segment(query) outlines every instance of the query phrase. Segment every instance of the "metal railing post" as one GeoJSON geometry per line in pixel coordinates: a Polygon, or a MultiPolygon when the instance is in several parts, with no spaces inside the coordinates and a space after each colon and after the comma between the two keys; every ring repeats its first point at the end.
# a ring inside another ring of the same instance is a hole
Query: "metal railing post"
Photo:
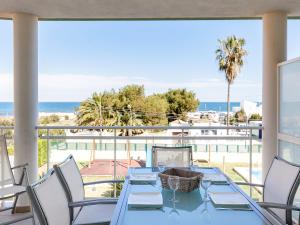
{"type": "MultiPolygon", "coordinates": [[[[1,161],[0,166],[1,166],[0,170],[1,174],[0,176],[0,180],[3,180],[5,177],[5,173],[4,175],[5,171],[5,163],[2,163],[1,161]]],[[[4,155],[4,151],[0,151],[0,160],[3,160],[4,156],[3,153],[4,155]]],[[[0,135],[3,135],[3,130],[4,129],[0,128],[0,135]]],[[[1,182],[0,185],[1,188],[4,187],[5,184],[1,182]]],[[[2,207],[2,203],[3,203],[2,201],[0,206],[2,207]]]]}
{"type": "MultiPolygon", "coordinates": [[[[114,180],[116,180],[116,164],[117,166],[116,162],[117,164],[116,159],[116,154],[117,144],[116,133],[116,129],[114,129],[114,180]]],[[[117,193],[116,188],[116,182],[114,185],[114,196],[115,198],[117,194],[116,191],[117,193]]]]}
{"type": "Polygon", "coordinates": [[[184,142],[183,138],[184,140],[184,129],[181,129],[181,144],[182,146],[184,142]]]}
{"type": "MultiPolygon", "coordinates": [[[[252,164],[253,159],[252,156],[253,158],[252,153],[252,128],[250,128],[250,131],[249,146],[250,144],[249,149],[249,164],[250,162],[249,169],[249,182],[252,183],[252,169],[253,171],[252,164]]],[[[250,185],[250,197],[252,197],[252,188],[250,185]]]]}
{"type": "Polygon", "coordinates": [[[208,158],[209,166],[211,166],[211,145],[209,142],[209,153],[207,154],[209,154],[208,158]]]}
{"type": "Polygon", "coordinates": [[[50,132],[48,127],[46,131],[47,135],[47,172],[49,170],[50,166],[50,148],[49,145],[50,147],[49,139],[50,141],[49,136],[50,132]]]}

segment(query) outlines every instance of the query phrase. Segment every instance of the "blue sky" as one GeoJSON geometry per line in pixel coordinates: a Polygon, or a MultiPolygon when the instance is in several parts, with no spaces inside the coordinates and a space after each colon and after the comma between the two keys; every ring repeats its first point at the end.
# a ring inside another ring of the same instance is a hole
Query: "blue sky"
{"type": "MultiPolygon", "coordinates": [[[[93,91],[116,89],[128,84],[145,84],[146,94],[165,91],[169,88],[186,88],[195,92],[200,101],[226,101],[226,84],[223,73],[219,72],[214,52],[218,45],[217,40],[232,35],[245,38],[248,55],[241,73],[233,85],[231,95],[232,101],[250,100],[261,101],[262,63],[262,20],[256,20],[225,20],[219,21],[93,21],[87,22],[71,21],[45,21],[39,22],[39,101],[80,101],[90,96],[93,91]]],[[[13,83],[12,69],[13,65],[12,42],[12,22],[6,20],[0,21],[0,101],[12,101],[13,95],[13,83]]],[[[298,42],[300,31],[300,20],[290,20],[288,24],[288,58],[300,57],[300,46],[298,42]]]]}

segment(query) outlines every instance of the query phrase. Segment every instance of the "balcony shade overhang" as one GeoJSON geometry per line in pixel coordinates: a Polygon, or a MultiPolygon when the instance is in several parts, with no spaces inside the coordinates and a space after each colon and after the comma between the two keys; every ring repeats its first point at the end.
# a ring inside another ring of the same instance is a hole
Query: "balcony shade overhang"
{"type": "Polygon", "coordinates": [[[200,19],[261,18],[264,13],[280,10],[286,12],[288,17],[300,18],[300,4],[299,0],[219,0],[141,0],[53,0],[28,0],[24,1],[16,0],[2,0],[0,3],[0,18],[12,18],[13,13],[20,12],[36,15],[39,19],[50,20],[68,20],[97,19],[101,20],[126,19],[200,19]]]}

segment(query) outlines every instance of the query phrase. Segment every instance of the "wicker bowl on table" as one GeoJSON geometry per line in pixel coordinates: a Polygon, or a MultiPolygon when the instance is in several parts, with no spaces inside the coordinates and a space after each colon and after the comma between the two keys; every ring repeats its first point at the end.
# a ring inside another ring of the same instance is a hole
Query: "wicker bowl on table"
{"type": "Polygon", "coordinates": [[[178,176],[179,178],[179,186],[177,191],[182,192],[190,192],[198,188],[203,176],[202,172],[197,172],[184,169],[174,168],[170,168],[161,173],[157,175],[161,178],[162,187],[166,189],[170,189],[168,182],[168,178],[171,176],[178,176]]]}

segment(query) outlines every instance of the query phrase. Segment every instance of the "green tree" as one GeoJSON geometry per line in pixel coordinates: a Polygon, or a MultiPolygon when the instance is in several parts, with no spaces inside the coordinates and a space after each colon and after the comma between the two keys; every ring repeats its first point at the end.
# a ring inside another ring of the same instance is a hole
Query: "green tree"
{"type": "MultiPolygon", "coordinates": [[[[137,115],[131,110],[131,106],[129,104],[126,109],[127,110],[120,111],[116,111],[116,117],[114,125],[119,126],[140,126],[143,124],[142,123],[141,119],[137,118],[137,115]]],[[[138,129],[120,129],[120,134],[118,135],[125,136],[130,136],[140,134],[144,132],[142,131],[144,130],[136,128],[138,129]]],[[[131,146],[130,141],[131,140],[127,139],[127,149],[128,165],[131,165],[131,146]]]]}
{"type": "MultiPolygon", "coordinates": [[[[141,116],[145,99],[144,86],[140,85],[136,85],[128,85],[124,87],[119,90],[118,97],[119,101],[115,108],[116,114],[115,125],[120,126],[138,126],[142,125],[141,116]]],[[[142,133],[143,131],[140,129],[120,129],[120,135],[125,136],[130,136],[142,133]]],[[[131,165],[131,146],[130,141],[131,140],[127,139],[127,151],[128,165],[131,165]]]]}
{"type": "Polygon", "coordinates": [[[236,112],[234,116],[237,122],[246,122],[247,118],[245,111],[242,109],[240,111],[236,112]]]}
{"type": "Polygon", "coordinates": [[[111,91],[106,91],[102,93],[93,93],[91,97],[83,101],[80,105],[76,110],[76,123],[81,126],[108,126],[113,125],[113,121],[115,116],[115,110],[120,104],[117,93],[113,90],[111,91]]]}
{"type": "Polygon", "coordinates": [[[127,109],[128,111],[128,106],[130,106],[132,111],[136,113],[141,113],[145,100],[145,95],[144,86],[140,85],[136,85],[132,84],[134,85],[128,85],[120,89],[118,94],[119,98],[119,103],[117,106],[118,109],[121,110],[127,109]]]}
{"type": "Polygon", "coordinates": [[[104,126],[102,125],[111,126],[115,125],[122,126],[136,126],[142,124],[141,117],[140,115],[142,111],[145,97],[144,96],[144,90],[143,86],[132,85],[128,85],[123,88],[117,93],[113,91],[100,93],[93,93],[91,97],[86,100],[82,102],[76,111],[76,121],[78,125],[83,126],[104,126]]]}
{"type": "Polygon", "coordinates": [[[237,121],[237,120],[234,116],[230,116],[229,121],[230,125],[234,125],[237,121]]]}
{"type": "Polygon", "coordinates": [[[247,51],[244,49],[245,41],[243,38],[238,38],[235,36],[231,36],[224,40],[219,40],[219,47],[216,51],[216,59],[218,62],[219,69],[220,71],[224,71],[227,83],[227,119],[226,123],[228,127],[229,124],[230,99],[230,87],[239,73],[242,66],[243,66],[244,62],[244,58],[247,54],[247,51]]]}
{"type": "Polygon", "coordinates": [[[147,125],[164,125],[168,123],[166,115],[168,108],[168,103],[165,97],[160,95],[152,95],[147,97],[146,97],[143,110],[143,123],[147,125]]]}
{"type": "Polygon", "coordinates": [[[80,105],[76,111],[76,121],[79,126],[101,126],[104,124],[103,117],[102,94],[94,93],[93,93],[91,98],[89,98],[86,100],[80,103],[80,105]]]}
{"type": "MultiPolygon", "coordinates": [[[[14,126],[14,120],[12,119],[5,119],[0,118],[0,126],[14,126]]],[[[6,130],[2,130],[2,134],[6,136],[7,137],[12,138],[13,134],[13,129],[4,129],[6,130]]]]}
{"type": "Polygon", "coordinates": [[[38,166],[40,167],[47,163],[48,158],[47,155],[48,155],[47,152],[47,142],[48,141],[39,139],[38,142],[38,166]]]}
{"type": "Polygon", "coordinates": [[[200,102],[199,101],[196,97],[195,93],[191,91],[187,91],[184,87],[184,89],[171,89],[167,92],[165,93],[165,97],[169,105],[168,110],[167,112],[169,116],[172,116],[172,118],[169,117],[169,121],[175,120],[178,119],[186,119],[186,115],[188,111],[189,112],[196,111],[198,107],[200,102]]]}
{"type": "Polygon", "coordinates": [[[41,117],[39,122],[41,123],[39,124],[48,125],[46,124],[56,123],[60,121],[60,120],[59,116],[55,114],[52,114],[48,116],[43,116],[41,117]]]}
{"type": "MultiPolygon", "coordinates": [[[[103,197],[109,198],[114,197],[114,195],[115,191],[114,191],[116,188],[116,197],[119,197],[123,187],[123,183],[117,183],[113,184],[114,183],[110,184],[110,188],[103,193],[103,197]]],[[[118,180],[125,180],[125,177],[120,177],[118,178],[116,179],[118,180]]]]}
{"type": "Polygon", "coordinates": [[[251,115],[249,119],[250,120],[262,120],[262,116],[260,114],[256,113],[255,113],[251,115]]]}
{"type": "MultiPolygon", "coordinates": [[[[129,109],[125,109],[127,110],[117,111],[115,113],[115,118],[113,124],[115,126],[139,126],[143,125],[143,121],[140,119],[138,115],[129,109]]],[[[140,129],[121,129],[120,131],[120,135],[123,136],[129,136],[143,133],[144,132],[140,129]]]]}
{"type": "MultiPolygon", "coordinates": [[[[89,98],[81,103],[76,112],[76,121],[79,126],[101,126],[105,125],[108,120],[107,119],[107,118],[103,116],[108,114],[104,114],[103,105],[104,94],[100,93],[93,93],[91,98],[89,98]]],[[[93,147],[91,150],[90,161],[89,165],[91,165],[91,161],[95,159],[96,143],[95,139],[93,139],[93,147]]],[[[103,131],[99,129],[100,133],[103,131]]]]}
{"type": "MultiPolygon", "coordinates": [[[[144,86],[140,85],[136,85],[132,84],[134,85],[128,85],[120,89],[118,95],[119,100],[119,104],[116,107],[116,114],[115,125],[122,126],[139,126],[143,124],[142,117],[144,107],[145,99],[144,86]]],[[[122,129],[121,131],[121,135],[125,136],[129,136],[143,132],[139,129],[130,130],[128,129],[122,129]]]]}

